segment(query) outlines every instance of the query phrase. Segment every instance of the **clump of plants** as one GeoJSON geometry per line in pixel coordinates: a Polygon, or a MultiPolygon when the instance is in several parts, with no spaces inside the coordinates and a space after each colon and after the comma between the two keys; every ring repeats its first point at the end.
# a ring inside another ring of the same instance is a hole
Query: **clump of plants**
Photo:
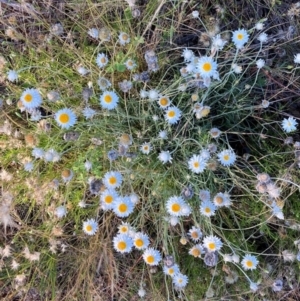
{"type": "Polygon", "coordinates": [[[236,6],[201,4],[180,1],[139,3],[135,1],[120,3],[83,1],[64,5],[58,9],[44,3],[6,5],[0,65],[4,90],[1,102],[1,200],[0,221],[3,231],[0,244],[0,272],[3,289],[1,297],[10,300],[129,300],[136,297],[145,300],[214,300],[246,297],[254,300],[266,296],[271,299],[297,295],[299,264],[299,183],[300,141],[298,133],[299,116],[291,106],[291,101],[297,98],[300,55],[293,45],[298,45],[295,15],[299,5],[295,4],[285,10],[290,25],[275,31],[273,10],[283,9],[274,5],[269,16],[226,26],[236,6]],[[182,26],[194,28],[198,34],[184,34],[182,26]]]}

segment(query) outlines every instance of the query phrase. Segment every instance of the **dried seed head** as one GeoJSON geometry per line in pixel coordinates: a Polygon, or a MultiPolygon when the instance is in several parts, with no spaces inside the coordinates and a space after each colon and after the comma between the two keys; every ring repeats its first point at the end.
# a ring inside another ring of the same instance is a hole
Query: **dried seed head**
{"type": "Polygon", "coordinates": [[[32,134],[28,134],[23,138],[25,138],[25,142],[27,146],[32,147],[36,146],[37,141],[34,135],[32,134]]]}
{"type": "Polygon", "coordinates": [[[261,174],[257,174],[257,180],[261,182],[262,183],[268,183],[270,180],[270,176],[266,173],[259,173],[261,174]]]}

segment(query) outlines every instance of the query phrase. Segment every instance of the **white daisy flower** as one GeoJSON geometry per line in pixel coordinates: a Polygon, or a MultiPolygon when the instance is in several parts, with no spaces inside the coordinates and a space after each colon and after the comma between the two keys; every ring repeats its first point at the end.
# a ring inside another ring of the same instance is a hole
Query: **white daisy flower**
{"type": "Polygon", "coordinates": [[[98,67],[102,68],[106,66],[108,64],[109,60],[106,54],[104,53],[99,53],[96,58],[96,63],[98,66],[98,67]]]}
{"type": "Polygon", "coordinates": [[[203,158],[199,155],[194,155],[189,159],[188,164],[188,166],[191,171],[197,174],[202,173],[205,169],[207,164],[207,160],[203,158]]]}
{"type": "Polygon", "coordinates": [[[285,132],[289,133],[295,131],[297,128],[298,123],[297,123],[296,119],[292,118],[294,117],[291,117],[283,119],[282,123],[282,127],[285,132]]]}
{"type": "Polygon", "coordinates": [[[166,162],[172,163],[172,159],[171,155],[169,151],[161,151],[159,154],[158,158],[163,164],[168,163],[166,162]]]}
{"type": "Polygon", "coordinates": [[[159,106],[163,109],[165,109],[169,106],[170,106],[171,103],[169,97],[165,96],[160,96],[158,100],[158,102],[159,106]]]}
{"type": "Polygon", "coordinates": [[[201,258],[201,255],[205,253],[204,247],[200,244],[196,244],[198,245],[195,245],[191,248],[190,248],[188,253],[194,257],[197,258],[201,258]]]}
{"type": "Polygon", "coordinates": [[[131,201],[130,197],[124,196],[126,197],[120,197],[114,202],[113,206],[113,210],[115,214],[119,217],[126,217],[130,215],[133,211],[134,209],[134,205],[131,201]]]}
{"type": "Polygon", "coordinates": [[[164,265],[163,269],[163,273],[166,275],[173,277],[180,272],[180,270],[178,264],[173,264],[173,265],[169,267],[165,265],[164,265]]]}
{"type": "Polygon", "coordinates": [[[174,287],[175,285],[175,288],[180,290],[186,287],[186,286],[188,282],[188,277],[185,275],[181,273],[178,273],[174,275],[173,280],[173,282],[172,280],[174,287]]]}
{"type": "Polygon", "coordinates": [[[242,266],[245,270],[252,270],[256,269],[257,266],[259,262],[256,257],[257,256],[249,255],[251,254],[246,254],[243,258],[241,262],[242,266]]]}
{"type": "Polygon", "coordinates": [[[209,217],[214,215],[216,210],[216,206],[209,200],[205,200],[207,201],[202,201],[201,205],[200,206],[200,211],[202,215],[209,217]]]}
{"type": "Polygon", "coordinates": [[[148,248],[144,251],[143,256],[143,258],[146,263],[151,266],[155,266],[158,265],[162,258],[160,253],[159,251],[154,249],[155,248],[148,248]]]}
{"type": "Polygon", "coordinates": [[[233,32],[232,40],[235,45],[237,49],[239,49],[243,48],[246,43],[247,43],[249,39],[249,35],[245,29],[239,29],[233,32]]]}
{"type": "Polygon", "coordinates": [[[132,238],[129,235],[125,234],[117,234],[113,239],[113,245],[115,250],[120,253],[128,253],[132,250],[133,244],[132,238]]]}
{"type": "Polygon", "coordinates": [[[102,107],[106,109],[111,110],[116,108],[119,100],[119,98],[115,92],[111,91],[104,91],[102,95],[100,97],[100,103],[102,107]]]}
{"type": "Polygon", "coordinates": [[[133,244],[135,248],[139,250],[143,250],[147,248],[148,248],[149,244],[150,244],[149,237],[145,234],[141,232],[136,232],[133,238],[133,244]]]}
{"type": "Polygon", "coordinates": [[[120,32],[119,37],[118,35],[119,41],[119,43],[122,45],[128,44],[130,42],[130,38],[128,34],[124,32],[120,32]]]}
{"type": "Polygon", "coordinates": [[[119,196],[117,192],[115,190],[111,189],[106,189],[100,193],[100,204],[102,209],[105,210],[109,210],[113,208],[115,202],[119,196]]]}
{"type": "Polygon", "coordinates": [[[128,70],[132,70],[137,66],[136,62],[132,59],[127,59],[124,64],[125,64],[125,65],[127,69],[128,70]]]}
{"type": "Polygon", "coordinates": [[[95,219],[88,219],[87,221],[83,222],[83,230],[86,234],[90,235],[94,235],[97,232],[98,228],[98,224],[95,219]]]}
{"type": "Polygon", "coordinates": [[[236,160],[236,156],[233,150],[227,149],[222,151],[217,155],[220,163],[224,166],[230,166],[234,164],[236,160]]]}
{"type": "Polygon", "coordinates": [[[68,129],[73,126],[74,126],[77,120],[77,118],[75,114],[71,109],[67,108],[63,109],[62,109],[56,112],[54,116],[55,120],[60,127],[64,129],[68,129]]]}
{"type": "Polygon", "coordinates": [[[190,229],[189,230],[188,234],[190,238],[191,238],[193,242],[198,242],[201,238],[202,236],[202,232],[200,228],[194,226],[190,229]]]}
{"type": "Polygon", "coordinates": [[[108,172],[104,175],[103,182],[106,187],[106,188],[110,189],[114,189],[120,187],[122,183],[123,177],[122,179],[122,175],[119,172],[115,171],[111,171],[109,172],[108,172]]]}
{"type": "Polygon", "coordinates": [[[178,216],[176,217],[183,216],[188,216],[190,212],[191,211],[187,209],[190,209],[189,205],[186,204],[184,200],[181,196],[173,196],[169,198],[166,204],[166,208],[168,213],[172,216],[178,216]]]}
{"type": "Polygon", "coordinates": [[[222,248],[223,244],[219,238],[213,235],[212,235],[205,237],[203,240],[203,246],[206,248],[208,252],[213,252],[218,251],[222,248]]]}
{"type": "Polygon", "coordinates": [[[165,112],[165,119],[166,119],[168,123],[172,125],[177,123],[180,120],[181,116],[181,110],[174,106],[173,107],[169,107],[165,112]]]}
{"type": "Polygon", "coordinates": [[[213,203],[214,203],[216,207],[229,207],[231,203],[229,195],[225,193],[221,193],[221,192],[215,195],[213,199],[213,203]]]}
{"type": "Polygon", "coordinates": [[[32,109],[36,108],[40,106],[42,102],[42,98],[38,90],[33,88],[29,89],[26,89],[22,94],[20,98],[21,101],[23,105],[26,109],[32,109]]]}
{"type": "Polygon", "coordinates": [[[146,142],[142,144],[140,148],[141,152],[144,154],[148,155],[152,149],[151,143],[146,142]]]}
{"type": "Polygon", "coordinates": [[[135,229],[127,222],[123,222],[122,220],[122,222],[118,227],[118,233],[122,234],[126,234],[130,236],[131,238],[131,233],[135,233],[135,229]]]}
{"type": "Polygon", "coordinates": [[[201,56],[197,64],[197,69],[200,74],[202,78],[207,78],[213,76],[217,71],[217,64],[211,57],[205,56],[201,56]]]}

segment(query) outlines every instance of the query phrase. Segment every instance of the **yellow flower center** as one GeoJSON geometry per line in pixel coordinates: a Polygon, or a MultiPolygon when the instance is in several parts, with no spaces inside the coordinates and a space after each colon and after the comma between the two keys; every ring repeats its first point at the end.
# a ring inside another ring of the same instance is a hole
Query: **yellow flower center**
{"type": "Polygon", "coordinates": [[[105,95],[104,97],[104,101],[107,103],[111,103],[112,101],[112,97],[109,95],[105,95]]]}
{"type": "Polygon", "coordinates": [[[135,245],[138,247],[142,247],[144,244],[143,240],[141,239],[136,239],[135,241],[135,245]]]}
{"type": "Polygon", "coordinates": [[[128,228],[126,227],[121,227],[120,230],[120,232],[125,233],[129,232],[128,231],[128,228]]]}
{"type": "Polygon", "coordinates": [[[191,98],[193,102],[194,101],[197,101],[199,98],[200,97],[196,94],[192,94],[191,98]]]}
{"type": "Polygon", "coordinates": [[[122,241],[121,241],[119,242],[118,243],[117,248],[122,251],[126,249],[126,242],[122,241]]]}
{"type": "Polygon", "coordinates": [[[195,231],[191,233],[191,237],[195,239],[199,238],[198,233],[195,231]]]}
{"type": "Polygon", "coordinates": [[[200,256],[200,252],[197,248],[193,248],[191,252],[194,257],[199,257],[200,256]]]}
{"type": "Polygon", "coordinates": [[[146,258],[146,262],[150,264],[154,262],[154,256],[150,255],[146,258]]]}
{"type": "Polygon", "coordinates": [[[207,206],[204,210],[206,214],[207,212],[207,214],[211,212],[211,209],[208,207],[207,206]]]}
{"type": "Polygon", "coordinates": [[[67,170],[63,170],[61,176],[62,174],[62,177],[68,178],[71,174],[70,170],[66,169],[67,170]]]}
{"type": "Polygon", "coordinates": [[[195,168],[198,168],[199,166],[199,162],[194,162],[193,164],[195,168]]]}
{"type": "Polygon", "coordinates": [[[211,71],[212,67],[211,63],[207,62],[203,64],[203,67],[202,67],[205,72],[207,72],[211,71]]]}
{"type": "Polygon", "coordinates": [[[103,56],[100,60],[102,64],[105,64],[107,61],[108,60],[104,57],[103,56]]]}
{"type": "Polygon", "coordinates": [[[119,210],[121,213],[125,213],[127,210],[127,205],[123,203],[124,204],[120,204],[119,206],[119,210]]]}
{"type": "Polygon", "coordinates": [[[128,35],[127,34],[123,34],[122,37],[123,40],[127,41],[128,39],[128,35]]]}
{"type": "Polygon", "coordinates": [[[60,114],[59,118],[58,118],[61,123],[68,123],[70,118],[68,114],[67,113],[63,113],[61,114],[60,114]]]}
{"type": "Polygon", "coordinates": [[[130,66],[133,66],[133,61],[129,61],[126,63],[130,66]]]}
{"type": "Polygon", "coordinates": [[[208,245],[208,248],[211,250],[215,250],[216,248],[216,246],[214,242],[210,242],[208,245]]]}
{"type": "Polygon", "coordinates": [[[172,268],[170,268],[168,272],[169,272],[170,275],[173,275],[174,273],[174,269],[172,268]]]}
{"type": "Polygon", "coordinates": [[[113,185],[117,183],[117,179],[115,177],[111,177],[110,179],[109,177],[109,182],[112,186],[113,185]]]}
{"type": "Polygon", "coordinates": [[[227,153],[226,155],[223,156],[223,159],[226,161],[228,161],[230,157],[227,153]]]}
{"type": "Polygon", "coordinates": [[[160,101],[160,105],[162,106],[166,106],[168,103],[168,99],[166,98],[161,98],[160,101]]]}
{"type": "Polygon", "coordinates": [[[217,196],[215,199],[215,202],[220,205],[223,203],[223,198],[221,196],[217,196]]]}
{"type": "Polygon", "coordinates": [[[175,115],[175,111],[169,111],[168,113],[168,117],[173,118],[175,115]]]}
{"type": "Polygon", "coordinates": [[[110,195],[107,195],[106,197],[105,195],[105,201],[104,199],[105,203],[111,204],[109,203],[112,203],[113,199],[114,198],[110,195]]]}
{"type": "Polygon", "coordinates": [[[210,112],[210,109],[209,108],[205,108],[201,110],[201,115],[202,117],[206,117],[210,112]]]}
{"type": "Polygon", "coordinates": [[[87,225],[86,228],[87,233],[88,232],[92,231],[92,226],[91,225],[87,225]]]}
{"type": "Polygon", "coordinates": [[[178,204],[176,203],[171,205],[173,206],[171,208],[173,212],[179,212],[181,208],[182,207],[178,204]]]}
{"type": "Polygon", "coordinates": [[[24,100],[29,103],[30,102],[31,102],[33,98],[31,94],[27,94],[24,96],[24,100]]]}
{"type": "Polygon", "coordinates": [[[238,33],[240,34],[237,34],[237,38],[238,40],[242,40],[244,36],[242,33],[238,33]]]}
{"type": "Polygon", "coordinates": [[[247,263],[245,263],[247,267],[251,268],[252,266],[253,268],[253,262],[249,260],[247,261],[245,262],[247,263]]]}

